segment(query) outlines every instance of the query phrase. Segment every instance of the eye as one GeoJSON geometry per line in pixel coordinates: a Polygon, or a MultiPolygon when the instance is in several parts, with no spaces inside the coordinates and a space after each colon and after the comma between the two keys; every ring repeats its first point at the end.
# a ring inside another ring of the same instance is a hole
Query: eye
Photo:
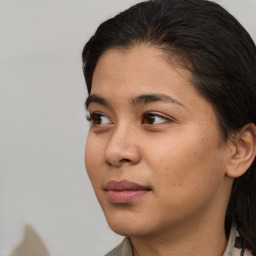
{"type": "Polygon", "coordinates": [[[168,119],[162,116],[152,113],[146,113],[145,115],[144,113],[143,119],[143,123],[146,124],[155,125],[163,123],[168,121],[168,119]]]}
{"type": "Polygon", "coordinates": [[[111,122],[111,120],[106,116],[100,113],[92,113],[91,115],[87,117],[87,120],[91,122],[95,125],[103,125],[110,124],[111,122]]]}

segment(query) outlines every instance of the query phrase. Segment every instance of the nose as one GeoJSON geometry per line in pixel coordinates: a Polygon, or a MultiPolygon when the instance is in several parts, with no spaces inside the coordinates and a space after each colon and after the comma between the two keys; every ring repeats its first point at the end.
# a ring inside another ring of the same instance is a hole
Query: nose
{"type": "Polygon", "coordinates": [[[117,127],[112,133],[106,148],[105,153],[105,161],[107,165],[114,167],[121,167],[124,165],[134,165],[138,163],[141,159],[141,157],[138,145],[138,140],[135,129],[130,129],[127,127],[122,126],[124,127],[117,127]]]}

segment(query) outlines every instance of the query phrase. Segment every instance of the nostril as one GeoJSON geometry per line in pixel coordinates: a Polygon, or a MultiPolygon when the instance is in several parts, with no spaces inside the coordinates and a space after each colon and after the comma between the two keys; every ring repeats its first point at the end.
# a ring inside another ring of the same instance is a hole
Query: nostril
{"type": "Polygon", "coordinates": [[[106,165],[111,166],[113,165],[108,161],[105,161],[106,165]]]}
{"type": "Polygon", "coordinates": [[[123,163],[127,162],[131,162],[131,160],[127,159],[123,159],[119,162],[125,162],[123,163]]]}
{"type": "Polygon", "coordinates": [[[111,166],[119,166],[125,163],[129,163],[132,161],[128,159],[121,159],[121,160],[117,162],[113,162],[106,160],[105,163],[106,165],[111,166]]]}

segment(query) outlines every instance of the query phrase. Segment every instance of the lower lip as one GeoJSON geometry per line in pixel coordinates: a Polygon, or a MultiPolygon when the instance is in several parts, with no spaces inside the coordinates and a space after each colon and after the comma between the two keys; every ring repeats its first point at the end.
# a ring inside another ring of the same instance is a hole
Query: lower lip
{"type": "Polygon", "coordinates": [[[106,192],[109,200],[113,203],[128,203],[133,201],[139,198],[149,192],[149,190],[136,190],[118,191],[110,190],[106,192]]]}

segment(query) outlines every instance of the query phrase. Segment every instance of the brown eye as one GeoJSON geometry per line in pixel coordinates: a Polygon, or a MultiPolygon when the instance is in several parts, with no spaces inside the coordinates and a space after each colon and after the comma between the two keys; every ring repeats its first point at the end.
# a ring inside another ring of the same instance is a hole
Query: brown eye
{"type": "Polygon", "coordinates": [[[143,123],[148,124],[154,125],[162,123],[168,121],[168,119],[159,115],[151,113],[146,113],[143,118],[143,123]]]}
{"type": "Polygon", "coordinates": [[[94,125],[105,125],[111,123],[110,119],[106,116],[102,114],[98,113],[93,113],[86,119],[89,121],[93,122],[94,125]]]}

